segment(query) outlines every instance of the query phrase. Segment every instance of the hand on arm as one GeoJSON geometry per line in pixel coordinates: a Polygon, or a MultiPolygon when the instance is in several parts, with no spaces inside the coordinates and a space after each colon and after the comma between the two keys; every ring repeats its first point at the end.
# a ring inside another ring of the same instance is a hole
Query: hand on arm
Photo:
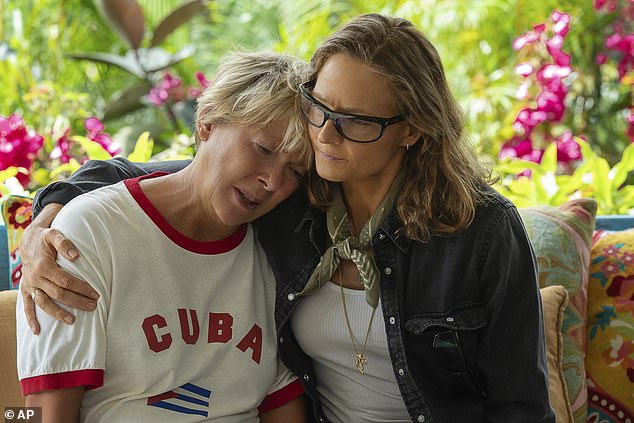
{"type": "Polygon", "coordinates": [[[307,404],[305,395],[300,395],[300,396],[289,402],[281,406],[261,414],[260,419],[260,423],[285,423],[289,422],[298,423],[305,423],[308,421],[307,416],[307,404]]]}
{"type": "Polygon", "coordinates": [[[85,388],[82,386],[64,389],[43,391],[26,396],[25,403],[25,407],[41,407],[42,411],[42,422],[51,423],[58,423],[79,422],[79,412],[82,399],[85,388]]]}
{"type": "Polygon", "coordinates": [[[90,285],[59,267],[56,261],[57,254],[61,254],[65,258],[71,261],[77,258],[79,254],[77,250],[69,240],[65,238],[61,232],[50,228],[51,223],[63,206],[59,204],[48,204],[24,232],[20,245],[20,253],[22,261],[22,279],[20,283],[20,289],[24,298],[24,310],[29,326],[34,334],[38,334],[40,330],[35,313],[35,305],[39,306],[43,311],[61,321],[70,324],[74,323],[74,316],[54,303],[53,299],[69,306],[88,311],[94,310],[96,306],[96,299],[100,296],[90,285]]]}

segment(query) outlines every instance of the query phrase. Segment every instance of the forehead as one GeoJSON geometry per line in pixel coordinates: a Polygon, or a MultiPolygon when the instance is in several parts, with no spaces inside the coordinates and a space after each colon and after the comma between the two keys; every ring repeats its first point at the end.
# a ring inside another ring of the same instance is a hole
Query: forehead
{"type": "Polygon", "coordinates": [[[359,60],[351,58],[343,54],[335,54],[327,59],[317,75],[315,86],[313,90],[313,96],[321,102],[334,110],[351,113],[371,115],[383,114],[390,115],[398,114],[392,90],[386,78],[376,72],[370,67],[359,60]]]}

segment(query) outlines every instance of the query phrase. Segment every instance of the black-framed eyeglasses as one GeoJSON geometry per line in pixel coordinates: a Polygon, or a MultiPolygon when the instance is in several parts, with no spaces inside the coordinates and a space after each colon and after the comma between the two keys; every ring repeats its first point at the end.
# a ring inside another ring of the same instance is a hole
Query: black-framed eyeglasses
{"type": "Polygon", "coordinates": [[[383,118],[351,114],[345,114],[336,112],[330,109],[318,101],[310,94],[310,90],[314,87],[316,81],[309,81],[299,85],[299,88],[302,95],[300,102],[301,111],[305,119],[312,125],[319,128],[323,127],[328,119],[332,120],[337,131],[341,136],[351,141],[363,143],[376,141],[381,138],[386,128],[391,125],[405,120],[404,116],[399,114],[390,118],[383,118]]]}

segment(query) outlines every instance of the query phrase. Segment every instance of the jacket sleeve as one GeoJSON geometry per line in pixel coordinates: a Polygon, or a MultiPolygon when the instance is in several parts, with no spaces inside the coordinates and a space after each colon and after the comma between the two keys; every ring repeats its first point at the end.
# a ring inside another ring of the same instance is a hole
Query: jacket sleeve
{"type": "Polygon", "coordinates": [[[124,158],[118,157],[107,161],[97,160],[88,161],[67,180],[55,182],[39,190],[34,198],[33,211],[34,216],[37,216],[44,206],[50,203],[66,204],[75,197],[98,188],[116,183],[122,180],[140,176],[158,171],[173,173],[179,171],[189,164],[189,160],[136,163],[131,162],[124,158]]]}
{"type": "Polygon", "coordinates": [[[543,315],[537,275],[537,266],[535,256],[517,209],[509,205],[501,211],[499,215],[490,222],[484,247],[480,253],[482,266],[481,285],[488,324],[481,338],[477,358],[479,366],[486,378],[485,421],[499,423],[527,422],[540,423],[555,423],[555,417],[549,403],[549,398],[543,315]]]}

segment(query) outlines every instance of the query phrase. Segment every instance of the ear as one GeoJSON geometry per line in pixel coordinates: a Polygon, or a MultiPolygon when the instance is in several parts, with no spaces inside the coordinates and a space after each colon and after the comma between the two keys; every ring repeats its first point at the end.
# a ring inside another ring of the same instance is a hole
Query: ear
{"type": "Polygon", "coordinates": [[[197,136],[199,141],[203,142],[207,141],[210,135],[213,130],[213,125],[209,123],[205,123],[199,122],[196,125],[197,136]]]}
{"type": "Polygon", "coordinates": [[[407,123],[407,125],[404,131],[401,146],[404,147],[411,147],[421,140],[423,133],[421,129],[414,127],[411,123],[407,123]]]}

